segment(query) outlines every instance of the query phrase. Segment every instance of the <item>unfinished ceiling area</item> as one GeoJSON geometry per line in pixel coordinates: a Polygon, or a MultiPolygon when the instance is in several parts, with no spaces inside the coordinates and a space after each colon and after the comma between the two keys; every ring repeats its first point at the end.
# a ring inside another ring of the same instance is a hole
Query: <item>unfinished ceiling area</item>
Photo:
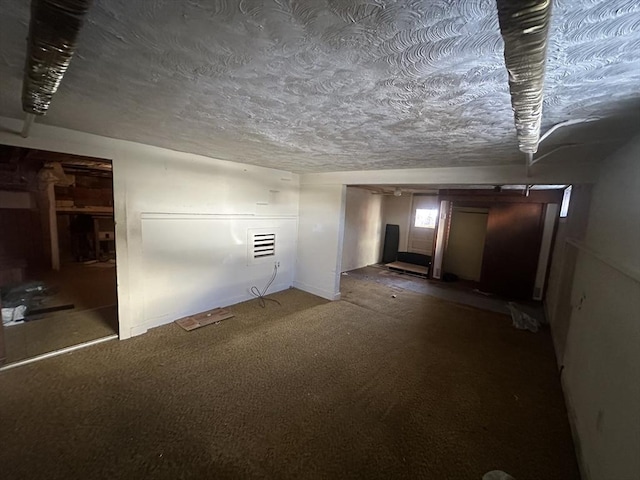
{"type": "MultiPolygon", "coordinates": [[[[96,0],[80,35],[78,51],[47,114],[37,122],[219,158],[300,172],[449,166],[479,166],[524,162],[518,151],[495,0],[384,1],[292,0],[206,0],[137,2],[96,0]]],[[[608,118],[599,128],[595,122],[558,131],[562,141],[550,138],[541,148],[540,155],[561,147],[558,156],[592,156],[626,141],[637,128],[640,93],[640,4],[637,0],[556,0],[553,7],[543,115],[543,132],[557,122],[593,117],[608,118]]],[[[0,115],[22,119],[20,101],[29,17],[28,1],[2,0],[0,23],[0,78],[0,115]]]]}

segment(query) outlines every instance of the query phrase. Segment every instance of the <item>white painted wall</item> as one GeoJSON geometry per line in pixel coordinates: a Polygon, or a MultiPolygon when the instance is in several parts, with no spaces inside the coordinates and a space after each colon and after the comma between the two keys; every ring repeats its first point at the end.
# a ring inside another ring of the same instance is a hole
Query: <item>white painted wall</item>
{"type": "Polygon", "coordinates": [[[347,271],[378,263],[381,255],[382,221],[382,196],[372,194],[370,190],[353,187],[347,187],[345,205],[345,223],[341,270],[347,271]]]}
{"type": "Polygon", "coordinates": [[[145,323],[141,328],[146,329],[195,313],[204,311],[213,307],[231,305],[250,298],[248,290],[254,284],[261,292],[274,270],[275,262],[280,264],[276,278],[267,293],[286,289],[293,284],[294,265],[292,261],[296,248],[297,218],[226,215],[151,214],[142,213],[142,263],[145,279],[143,286],[145,323]],[[249,247],[253,230],[263,233],[274,233],[276,237],[275,256],[261,258],[254,264],[249,247]]]}
{"type": "Polygon", "coordinates": [[[271,227],[280,229],[278,258],[282,265],[273,291],[293,285],[296,254],[296,226],[298,211],[298,176],[291,173],[219,160],[37,124],[33,125],[29,139],[18,136],[23,122],[0,118],[0,143],[108,159],[113,161],[120,338],[143,333],[149,328],[204,309],[227,305],[250,298],[249,289],[252,285],[263,286],[271,275],[273,263],[250,267],[246,261],[246,228],[271,227]]]}
{"type": "Polygon", "coordinates": [[[386,224],[392,224],[399,225],[399,251],[408,252],[408,244],[410,225],[412,213],[412,194],[404,194],[398,197],[392,195],[382,196],[383,200],[383,218],[381,236],[381,244],[383,244],[386,224]]]}
{"type": "Polygon", "coordinates": [[[573,277],[578,251],[566,243],[567,237],[584,241],[588,219],[592,185],[574,185],[572,187],[572,193],[567,218],[559,218],[557,231],[552,256],[544,304],[546,315],[551,327],[558,365],[562,365],[566,340],[571,314],[571,293],[573,286],[573,277]]]}
{"type": "Polygon", "coordinates": [[[340,298],[339,290],[345,218],[346,187],[342,185],[310,185],[300,187],[298,239],[295,282],[296,287],[330,300],[336,300],[340,298]]]}
{"type": "MultiPolygon", "coordinates": [[[[266,265],[259,269],[246,265],[247,228],[270,226],[281,227],[296,219],[298,188],[295,176],[283,172],[166,151],[150,153],[144,147],[129,159],[114,158],[114,187],[122,181],[124,193],[114,192],[114,199],[124,198],[126,204],[129,277],[131,283],[126,291],[135,298],[133,318],[143,318],[131,326],[131,335],[142,333],[151,327],[209,308],[228,305],[251,298],[250,286],[265,284],[271,274],[273,265],[266,265]],[[178,301],[182,306],[170,310],[168,316],[159,318],[157,309],[149,307],[157,293],[150,295],[154,288],[144,283],[164,282],[187,282],[192,288],[182,291],[178,301]],[[191,221],[174,221],[175,215],[192,214],[202,217],[191,221]],[[142,218],[149,214],[166,214],[150,223],[142,218]],[[158,250],[154,234],[167,244],[158,250]],[[174,236],[169,232],[179,229],[174,236]],[[166,256],[167,265],[157,265],[165,261],[166,256]],[[201,235],[210,235],[208,240],[201,235]]],[[[292,286],[295,269],[295,228],[285,228],[279,237],[281,269],[274,291],[292,286]]],[[[122,269],[118,258],[118,273],[122,269]]]]}
{"type": "Polygon", "coordinates": [[[640,352],[640,195],[640,137],[633,142],[605,163],[593,191],[584,247],[578,251],[571,298],[571,315],[563,360],[563,385],[578,444],[585,478],[591,480],[640,479],[640,352]],[[626,274],[610,266],[603,259],[618,265],[626,274]]]}

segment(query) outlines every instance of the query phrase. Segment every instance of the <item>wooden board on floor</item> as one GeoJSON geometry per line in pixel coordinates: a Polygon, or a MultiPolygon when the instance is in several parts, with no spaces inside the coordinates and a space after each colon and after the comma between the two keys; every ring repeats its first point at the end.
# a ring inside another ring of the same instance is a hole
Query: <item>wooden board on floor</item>
{"type": "Polygon", "coordinates": [[[425,276],[428,274],[428,267],[404,262],[400,262],[396,261],[396,262],[389,263],[384,266],[394,270],[399,270],[425,276]]]}
{"type": "Polygon", "coordinates": [[[225,320],[234,316],[231,312],[222,308],[217,308],[211,310],[177,320],[174,322],[185,330],[189,331],[224,320],[225,320]]]}

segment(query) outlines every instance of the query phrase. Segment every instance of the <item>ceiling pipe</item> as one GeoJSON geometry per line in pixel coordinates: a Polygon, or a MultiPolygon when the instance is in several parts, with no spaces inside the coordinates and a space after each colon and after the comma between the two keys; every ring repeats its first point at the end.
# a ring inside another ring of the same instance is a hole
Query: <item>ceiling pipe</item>
{"type": "Polygon", "coordinates": [[[532,155],[537,151],[540,134],[543,98],[543,89],[548,38],[551,13],[551,0],[496,0],[500,27],[505,46],[504,51],[505,62],[509,75],[509,85],[519,148],[523,153],[532,155]]]}
{"type": "Polygon", "coordinates": [[[34,116],[40,116],[46,114],[52,99],[70,63],[77,46],[76,41],[84,18],[91,4],[91,0],[31,0],[31,18],[29,27],[27,56],[25,66],[22,95],[22,106],[27,115],[22,135],[28,135],[34,116]]]}
{"type": "Polygon", "coordinates": [[[21,136],[26,139],[29,135],[30,130],[33,123],[35,119],[35,115],[31,113],[27,113],[24,122],[23,128],[21,132],[21,136]]]}

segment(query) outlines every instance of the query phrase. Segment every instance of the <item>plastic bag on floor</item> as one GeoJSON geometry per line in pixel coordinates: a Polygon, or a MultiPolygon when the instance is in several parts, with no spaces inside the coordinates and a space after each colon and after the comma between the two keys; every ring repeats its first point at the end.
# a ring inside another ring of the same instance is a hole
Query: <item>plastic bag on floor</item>
{"type": "Polygon", "coordinates": [[[538,332],[541,322],[537,319],[531,316],[523,311],[513,302],[508,302],[507,306],[511,314],[512,319],[512,323],[515,328],[524,330],[528,330],[534,333],[538,332]]]}
{"type": "Polygon", "coordinates": [[[496,470],[488,472],[482,477],[482,480],[515,480],[515,478],[508,474],[502,471],[496,470]]]}
{"type": "Polygon", "coordinates": [[[33,281],[4,287],[0,290],[0,295],[2,306],[1,312],[2,314],[2,324],[5,326],[15,325],[23,322],[29,311],[34,305],[38,305],[44,296],[48,293],[45,284],[39,281],[33,281]]]}
{"type": "Polygon", "coordinates": [[[19,305],[14,307],[4,308],[1,309],[2,317],[2,322],[4,326],[9,326],[17,324],[22,323],[25,317],[25,314],[27,310],[27,305],[19,305]]]}

